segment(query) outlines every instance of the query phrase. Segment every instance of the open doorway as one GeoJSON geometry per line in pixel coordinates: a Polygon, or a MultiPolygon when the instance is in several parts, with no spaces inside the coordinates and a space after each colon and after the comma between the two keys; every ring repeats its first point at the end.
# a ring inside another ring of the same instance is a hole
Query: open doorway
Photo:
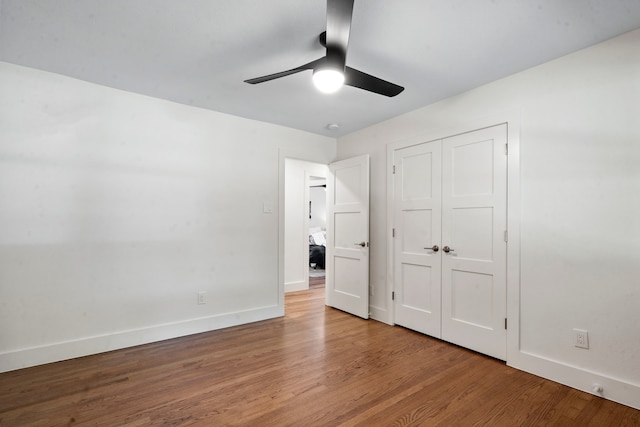
{"type": "Polygon", "coordinates": [[[311,284],[324,287],[325,278],[324,250],[326,231],[326,189],[327,166],[322,164],[286,158],[285,162],[284,189],[284,292],[300,291],[309,289],[311,284]]]}
{"type": "Polygon", "coordinates": [[[326,177],[309,176],[309,227],[308,233],[309,243],[309,288],[324,288],[326,275],[325,271],[326,249],[326,177]]]}
{"type": "Polygon", "coordinates": [[[282,255],[279,272],[282,303],[286,292],[309,290],[309,236],[308,232],[309,210],[309,199],[300,195],[307,195],[311,177],[326,176],[326,231],[325,286],[322,290],[326,305],[368,319],[369,315],[369,182],[370,159],[367,154],[323,165],[281,157],[281,203],[280,228],[282,237],[279,246],[282,255]],[[311,171],[317,166],[318,172],[311,171]]]}

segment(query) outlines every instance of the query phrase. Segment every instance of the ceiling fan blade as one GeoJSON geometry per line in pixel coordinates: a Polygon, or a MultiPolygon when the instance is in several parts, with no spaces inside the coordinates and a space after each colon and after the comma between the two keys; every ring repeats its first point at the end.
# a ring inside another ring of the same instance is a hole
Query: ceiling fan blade
{"type": "Polygon", "coordinates": [[[390,97],[396,96],[404,90],[404,87],[392,83],[352,68],[347,66],[345,72],[345,85],[355,87],[390,97]]]}
{"type": "Polygon", "coordinates": [[[341,69],[345,69],[346,59],[353,10],[354,0],[327,0],[327,24],[326,37],[327,61],[330,66],[341,69]]]}
{"type": "Polygon", "coordinates": [[[250,79],[243,81],[250,84],[257,84],[276,79],[297,73],[306,70],[313,69],[320,64],[326,59],[323,57],[308,63],[292,69],[272,74],[250,79]]]}

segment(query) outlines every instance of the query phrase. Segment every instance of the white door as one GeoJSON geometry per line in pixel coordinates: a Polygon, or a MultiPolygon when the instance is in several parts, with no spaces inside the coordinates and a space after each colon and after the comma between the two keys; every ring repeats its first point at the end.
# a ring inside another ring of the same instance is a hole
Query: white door
{"type": "Polygon", "coordinates": [[[506,190],[507,184],[506,125],[501,125],[394,151],[394,293],[395,323],[501,359],[506,359],[506,190]]]}
{"type": "Polygon", "coordinates": [[[507,133],[506,124],[443,139],[442,259],[442,338],[446,340],[503,360],[506,360],[506,237],[507,133]]]}
{"type": "Polygon", "coordinates": [[[441,259],[440,255],[441,225],[441,142],[437,141],[397,150],[394,154],[395,173],[394,180],[394,216],[395,220],[394,237],[394,299],[395,323],[414,330],[439,338],[441,333],[441,259]]]}
{"type": "Polygon", "coordinates": [[[369,318],[369,155],[364,155],[330,164],[327,179],[327,229],[326,262],[326,304],[339,309],[364,318],[369,318]]]}

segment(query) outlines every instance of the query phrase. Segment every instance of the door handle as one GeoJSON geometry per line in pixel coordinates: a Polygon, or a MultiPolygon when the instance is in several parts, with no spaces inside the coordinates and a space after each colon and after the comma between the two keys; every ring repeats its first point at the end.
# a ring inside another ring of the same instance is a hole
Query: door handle
{"type": "Polygon", "coordinates": [[[357,246],[365,247],[366,245],[366,244],[364,241],[359,243],[354,243],[354,245],[359,245],[357,246]]]}
{"type": "Polygon", "coordinates": [[[446,253],[452,252],[455,250],[449,247],[450,246],[445,246],[444,245],[443,250],[446,253]]]}
{"type": "Polygon", "coordinates": [[[438,245],[434,245],[431,247],[426,247],[423,249],[432,250],[434,252],[438,252],[439,250],[439,249],[438,245]]]}

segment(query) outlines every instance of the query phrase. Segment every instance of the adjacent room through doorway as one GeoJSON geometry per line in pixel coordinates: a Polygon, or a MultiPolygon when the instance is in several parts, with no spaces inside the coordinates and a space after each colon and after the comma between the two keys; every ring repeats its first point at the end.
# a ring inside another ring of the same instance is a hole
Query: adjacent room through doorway
{"type": "Polygon", "coordinates": [[[308,233],[309,239],[309,287],[312,288],[324,287],[325,283],[326,233],[326,177],[309,176],[309,229],[308,233]]]}
{"type": "Polygon", "coordinates": [[[287,158],[285,162],[284,232],[284,288],[285,292],[305,290],[311,287],[324,287],[325,279],[326,212],[326,187],[327,165],[287,158]]]}

